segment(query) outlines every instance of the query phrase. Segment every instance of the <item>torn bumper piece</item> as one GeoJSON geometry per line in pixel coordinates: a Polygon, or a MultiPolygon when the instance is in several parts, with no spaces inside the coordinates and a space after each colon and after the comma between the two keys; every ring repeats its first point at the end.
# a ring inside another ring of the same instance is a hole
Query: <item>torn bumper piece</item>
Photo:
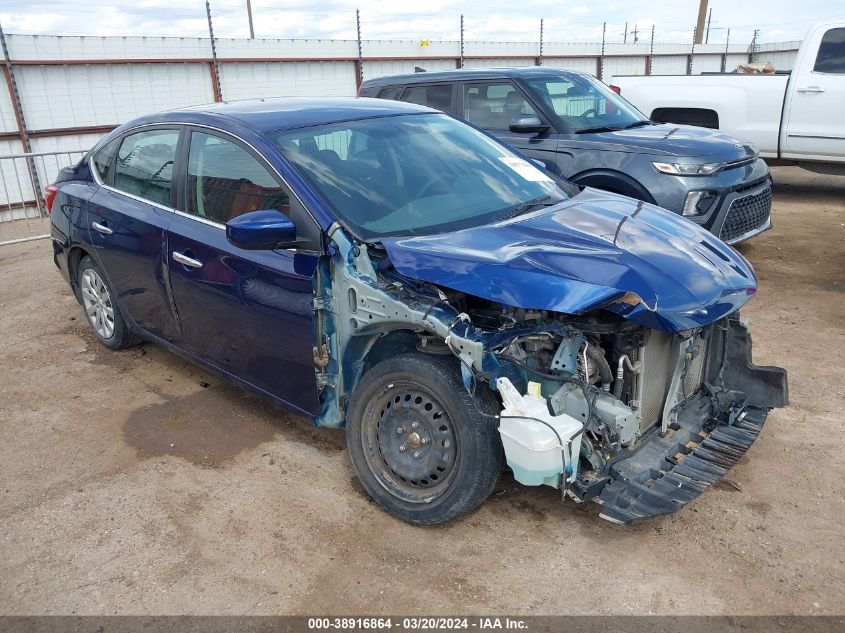
{"type": "Polygon", "coordinates": [[[711,349],[715,356],[709,364],[706,383],[711,386],[699,392],[677,408],[678,416],[662,435],[658,426],[642,438],[638,448],[629,454],[608,463],[603,477],[589,481],[575,482],[571,491],[579,498],[590,498],[603,506],[600,517],[624,525],[639,519],[673,513],[706,491],[726,475],[750,448],[761,432],[769,411],[788,404],[787,373],[783,368],[753,365],[750,334],[736,315],[727,320],[726,327],[715,329],[711,349]],[[715,388],[714,384],[730,385],[715,388]]]}
{"type": "MultiPolygon", "coordinates": [[[[655,436],[634,454],[613,464],[610,470],[610,480],[595,501],[602,505],[601,517],[617,523],[626,524],[638,519],[673,513],[706,491],[726,475],[748,450],[761,431],[769,410],[749,407],[742,418],[732,424],[712,419],[707,415],[701,416],[697,424],[691,420],[682,420],[680,430],[671,430],[665,437],[655,436]]],[[[709,400],[703,396],[700,411],[709,409],[709,400]]]]}

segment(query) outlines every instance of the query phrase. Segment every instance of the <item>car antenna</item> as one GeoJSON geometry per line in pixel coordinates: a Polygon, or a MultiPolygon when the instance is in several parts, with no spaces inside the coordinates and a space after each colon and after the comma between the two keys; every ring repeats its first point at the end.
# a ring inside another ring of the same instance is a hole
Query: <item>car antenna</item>
{"type": "Polygon", "coordinates": [[[414,68],[414,72],[417,73],[425,72],[427,71],[423,68],[416,66],[414,68]]]}

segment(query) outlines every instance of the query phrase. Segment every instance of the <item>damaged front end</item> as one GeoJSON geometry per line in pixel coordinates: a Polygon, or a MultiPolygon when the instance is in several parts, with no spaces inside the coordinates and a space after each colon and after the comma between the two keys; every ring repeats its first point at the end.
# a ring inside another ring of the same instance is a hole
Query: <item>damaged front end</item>
{"type": "MultiPolygon", "coordinates": [[[[507,460],[516,480],[526,485],[550,485],[577,501],[593,500],[602,505],[601,517],[619,523],[674,512],[712,486],[743,456],[759,433],[770,409],[788,404],[786,374],[781,368],[755,366],[751,360],[751,338],[736,309],[724,309],[714,321],[680,329],[694,320],[674,318],[675,330],[651,327],[668,323],[669,318],[644,304],[638,293],[626,292],[580,313],[521,307],[493,300],[495,281],[485,297],[447,285],[406,275],[395,263],[403,253],[355,242],[337,225],[329,232],[330,254],[319,271],[315,304],[318,317],[314,354],[322,405],[318,425],[343,426],[347,400],[363,373],[383,359],[408,351],[457,357],[467,392],[492,389],[503,403],[498,424],[507,460]],[[642,320],[630,315],[648,311],[642,320]]],[[[721,292],[720,306],[734,306],[741,301],[721,292]]],[[[753,283],[736,289],[737,296],[753,295],[753,283]]]]}

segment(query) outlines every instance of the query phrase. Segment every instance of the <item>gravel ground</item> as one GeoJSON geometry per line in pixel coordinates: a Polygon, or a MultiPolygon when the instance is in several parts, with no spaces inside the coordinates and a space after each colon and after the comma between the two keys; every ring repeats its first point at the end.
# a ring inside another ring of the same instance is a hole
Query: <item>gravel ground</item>
{"type": "Polygon", "coordinates": [[[506,475],[490,499],[475,514],[437,529],[411,527],[391,518],[368,500],[351,469],[342,432],[319,429],[150,344],[116,353],[99,346],[52,262],[48,241],[0,246],[0,614],[224,614],[341,613],[684,614],[841,614],[845,587],[843,422],[845,343],[845,180],[776,168],[775,229],[741,247],[760,277],[760,290],[744,313],[753,326],[756,362],[788,367],[792,406],[773,412],[758,442],[723,483],[680,512],[625,528],[601,520],[593,504],[562,503],[554,489],[524,489],[506,475]]]}

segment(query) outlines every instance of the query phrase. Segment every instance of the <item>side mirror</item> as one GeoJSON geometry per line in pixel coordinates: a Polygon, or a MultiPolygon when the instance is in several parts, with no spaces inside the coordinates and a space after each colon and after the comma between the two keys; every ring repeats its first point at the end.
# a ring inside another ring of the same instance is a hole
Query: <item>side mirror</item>
{"type": "Polygon", "coordinates": [[[541,133],[547,131],[550,126],[542,122],[537,116],[533,115],[519,114],[512,119],[509,126],[510,131],[516,133],[541,133]]]}
{"type": "Polygon", "coordinates": [[[258,210],[243,214],[232,219],[226,223],[226,235],[229,242],[240,248],[250,250],[267,250],[293,246],[296,241],[296,227],[292,220],[277,210],[258,210]]]}

